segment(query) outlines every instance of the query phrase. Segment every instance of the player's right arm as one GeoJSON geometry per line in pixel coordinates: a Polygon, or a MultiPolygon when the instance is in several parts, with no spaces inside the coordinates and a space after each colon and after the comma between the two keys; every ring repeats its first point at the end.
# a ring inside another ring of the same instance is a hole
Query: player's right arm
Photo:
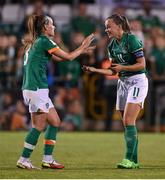
{"type": "Polygon", "coordinates": [[[86,38],[85,38],[80,47],[75,50],[71,52],[66,52],[59,48],[57,49],[55,48],[54,50],[50,51],[48,51],[50,54],[54,56],[54,60],[60,61],[65,60],[71,60],[71,61],[73,60],[81,54],[86,53],[89,51],[93,50],[96,47],[90,46],[91,43],[94,39],[94,35],[92,34],[90,35],[86,38]]]}
{"type": "Polygon", "coordinates": [[[108,69],[100,69],[89,66],[83,66],[82,69],[86,72],[93,72],[105,75],[112,76],[110,75],[114,75],[117,73],[115,71],[110,68],[108,69]]]}

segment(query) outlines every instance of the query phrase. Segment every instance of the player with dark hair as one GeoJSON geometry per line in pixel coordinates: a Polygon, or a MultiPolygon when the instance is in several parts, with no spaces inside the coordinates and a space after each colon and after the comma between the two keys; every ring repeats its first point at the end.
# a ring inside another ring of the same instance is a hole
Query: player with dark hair
{"type": "Polygon", "coordinates": [[[148,80],[145,74],[145,70],[146,64],[144,55],[142,42],[134,35],[130,31],[129,23],[126,17],[118,14],[114,14],[107,18],[105,22],[106,31],[108,36],[111,40],[108,47],[108,52],[110,61],[112,61],[112,65],[110,69],[97,69],[93,67],[85,66],[83,67],[85,71],[94,72],[103,74],[108,75],[112,75],[118,73],[119,77],[117,88],[117,96],[116,109],[120,111],[122,118],[124,127],[125,135],[126,149],[125,158],[121,162],[117,164],[117,167],[120,168],[132,169],[139,168],[138,159],[138,140],[136,124],[136,120],[140,111],[143,107],[144,101],[147,95],[148,89],[148,80]]]}

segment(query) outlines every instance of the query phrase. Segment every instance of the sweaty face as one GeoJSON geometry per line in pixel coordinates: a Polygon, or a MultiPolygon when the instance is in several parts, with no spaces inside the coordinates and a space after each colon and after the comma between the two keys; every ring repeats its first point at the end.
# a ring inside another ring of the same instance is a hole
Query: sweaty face
{"type": "Polygon", "coordinates": [[[116,37],[118,37],[119,32],[121,28],[120,25],[115,24],[113,20],[111,19],[107,19],[105,22],[105,29],[106,27],[105,31],[107,34],[109,38],[116,37]]]}
{"type": "Polygon", "coordinates": [[[49,21],[47,25],[45,25],[45,33],[49,36],[54,36],[54,33],[55,27],[53,23],[53,21],[50,17],[49,20],[49,21]]]}

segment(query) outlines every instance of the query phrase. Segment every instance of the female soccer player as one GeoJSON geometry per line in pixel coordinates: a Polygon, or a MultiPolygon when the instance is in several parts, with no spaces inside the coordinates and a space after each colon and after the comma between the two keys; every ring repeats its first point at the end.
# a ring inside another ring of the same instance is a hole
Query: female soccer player
{"type": "Polygon", "coordinates": [[[145,74],[145,60],[144,56],[142,43],[135,35],[131,34],[129,24],[127,18],[118,14],[114,14],[106,19],[105,24],[106,30],[108,36],[111,40],[108,46],[109,59],[112,60],[112,65],[110,69],[97,69],[93,67],[83,66],[85,71],[95,72],[108,75],[112,75],[118,72],[119,78],[117,88],[117,96],[116,109],[120,111],[122,117],[125,133],[126,151],[125,158],[119,163],[117,165],[118,168],[126,168],[130,169],[139,168],[137,153],[138,149],[138,141],[136,124],[136,120],[141,108],[143,108],[144,101],[147,95],[148,87],[148,80],[145,74]]]}
{"type": "Polygon", "coordinates": [[[68,53],[59,48],[56,43],[51,40],[51,38],[54,34],[55,27],[51,18],[47,16],[42,15],[38,16],[33,14],[28,21],[28,26],[30,37],[32,39],[25,39],[24,42],[25,47],[24,64],[24,68],[23,85],[22,87],[24,100],[27,105],[29,105],[29,111],[31,114],[32,124],[32,128],[26,137],[22,154],[17,163],[17,167],[25,169],[35,169],[36,167],[32,165],[29,159],[31,154],[37,143],[40,133],[46,128],[45,136],[44,145],[44,153],[42,163],[42,167],[45,168],[60,169],[64,168],[64,165],[57,163],[54,159],[52,155],[54,146],[56,142],[56,135],[60,124],[60,120],[58,115],[48,95],[49,91],[47,82],[46,69],[47,64],[51,57],[56,61],[67,60],[74,60],[78,56],[83,53],[87,52],[95,48],[90,46],[91,42],[93,41],[94,35],[92,34],[83,41],[81,46],[72,52],[68,53]],[[46,124],[48,124],[47,129],[46,124]]]}

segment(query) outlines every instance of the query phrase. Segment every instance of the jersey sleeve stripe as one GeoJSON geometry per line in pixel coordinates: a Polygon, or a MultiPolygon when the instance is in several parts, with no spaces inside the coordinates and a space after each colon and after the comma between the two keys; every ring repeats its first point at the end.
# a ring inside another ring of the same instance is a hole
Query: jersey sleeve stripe
{"type": "Polygon", "coordinates": [[[143,48],[138,48],[140,49],[137,49],[131,53],[134,53],[140,50],[144,51],[143,50],[143,48]]]}
{"type": "Polygon", "coordinates": [[[51,54],[56,51],[59,50],[59,47],[55,47],[49,50],[48,51],[49,54],[51,54]]]}

